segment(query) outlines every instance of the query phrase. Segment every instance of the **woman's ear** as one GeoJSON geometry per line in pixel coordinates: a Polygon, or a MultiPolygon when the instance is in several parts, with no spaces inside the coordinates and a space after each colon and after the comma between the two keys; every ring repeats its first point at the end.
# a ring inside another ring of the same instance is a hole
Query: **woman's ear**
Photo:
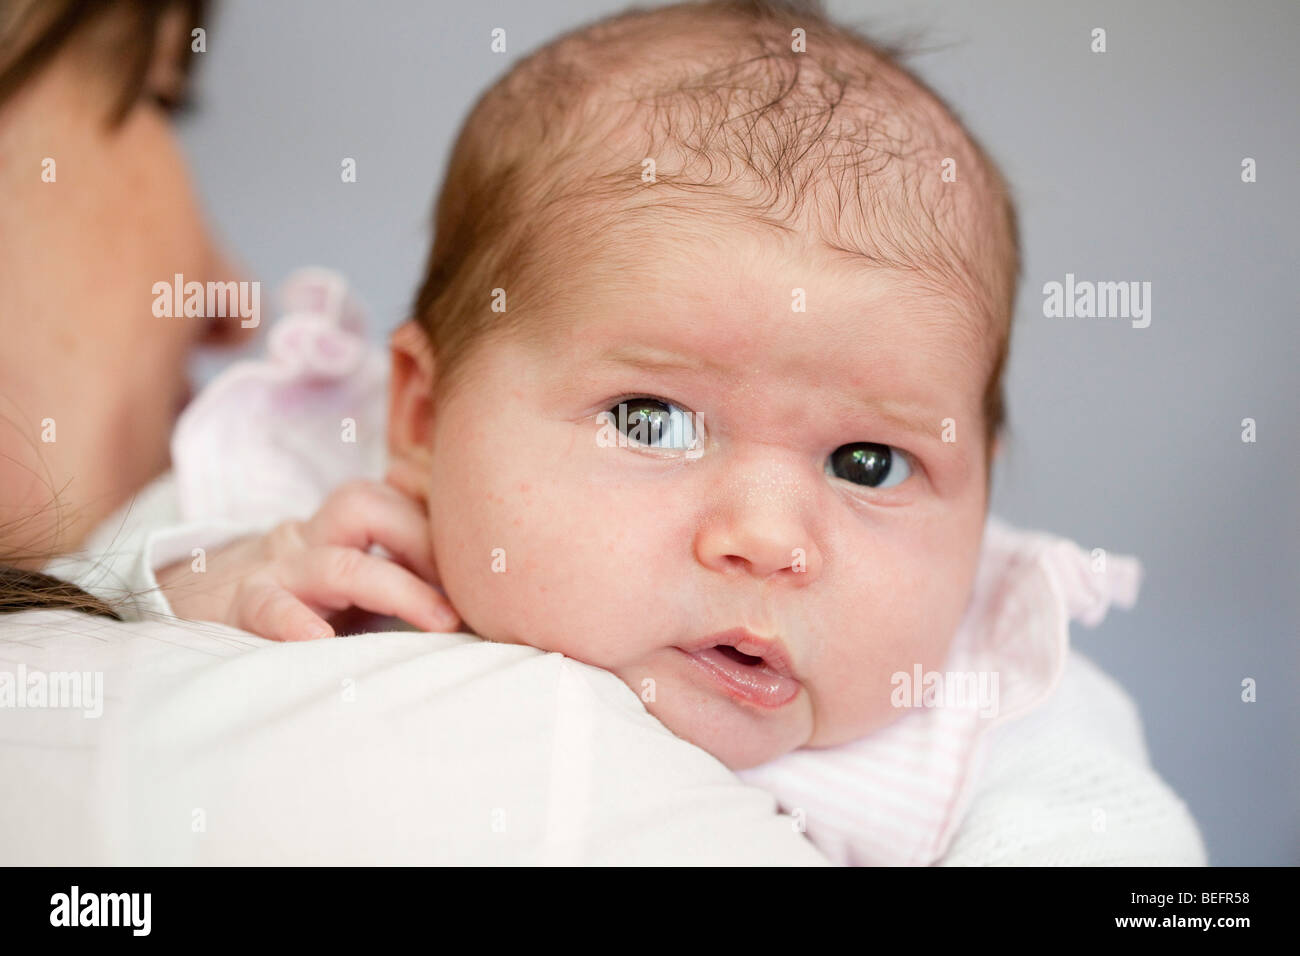
{"type": "Polygon", "coordinates": [[[391,366],[387,438],[389,463],[386,481],[411,498],[426,504],[432,463],[433,390],[435,378],[435,361],[432,348],[424,331],[413,321],[408,321],[396,330],[390,340],[391,366]]]}

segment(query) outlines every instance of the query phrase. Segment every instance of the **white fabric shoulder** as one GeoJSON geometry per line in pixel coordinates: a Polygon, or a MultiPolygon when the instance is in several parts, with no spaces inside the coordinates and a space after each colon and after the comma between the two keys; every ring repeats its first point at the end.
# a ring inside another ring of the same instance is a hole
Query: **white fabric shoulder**
{"type": "Polygon", "coordinates": [[[1072,651],[1056,693],[1033,713],[996,729],[991,735],[981,777],[964,819],[939,865],[1206,865],[1205,846],[1188,808],[1149,765],[1138,709],[1122,687],[1076,651],[1072,651]]]}
{"type": "Polygon", "coordinates": [[[0,863],[61,865],[288,864],[482,864],[823,865],[827,863],[764,791],[742,784],[714,757],[671,734],[616,676],[556,654],[454,634],[391,633],[285,645],[219,626],[113,622],[58,610],[9,615],[0,625],[0,671],[101,674],[100,717],[89,707],[6,707],[0,710],[0,778],[14,785],[0,788],[0,863]]]}

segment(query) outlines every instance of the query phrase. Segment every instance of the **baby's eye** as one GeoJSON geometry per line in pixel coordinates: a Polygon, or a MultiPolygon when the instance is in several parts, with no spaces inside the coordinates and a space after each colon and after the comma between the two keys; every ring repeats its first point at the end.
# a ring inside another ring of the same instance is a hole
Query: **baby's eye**
{"type": "Polygon", "coordinates": [[[689,451],[694,449],[699,441],[693,415],[675,404],[657,399],[642,397],[621,402],[607,411],[620,431],[631,444],[654,448],[689,451]]]}
{"type": "Polygon", "coordinates": [[[884,488],[898,485],[910,475],[911,470],[905,453],[885,445],[870,443],[856,443],[841,446],[828,457],[827,474],[873,488],[884,488]]]}

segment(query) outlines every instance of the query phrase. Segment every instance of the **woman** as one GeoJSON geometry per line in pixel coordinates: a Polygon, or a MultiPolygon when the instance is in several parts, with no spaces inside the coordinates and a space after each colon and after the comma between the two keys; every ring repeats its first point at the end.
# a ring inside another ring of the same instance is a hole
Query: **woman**
{"type": "Polygon", "coordinates": [[[25,702],[12,710],[0,692],[0,864],[439,862],[482,863],[825,863],[765,792],[745,786],[712,757],[669,733],[614,676],[561,657],[459,635],[397,634],[284,647],[219,627],[116,621],[113,607],[35,570],[56,554],[76,550],[95,526],[168,465],[168,435],[189,394],[185,361],[196,346],[236,341],[239,321],[154,317],[152,285],[182,273],[186,282],[231,279],[233,272],[204,227],[169,120],[184,95],[194,29],[205,29],[202,2],[6,0],[0,17],[0,381],[0,611],[26,611],[0,617],[0,683],[25,702]],[[32,677],[78,676],[74,706],[26,699],[32,677]]]}
{"type": "Polygon", "coordinates": [[[33,569],[57,553],[75,550],[94,527],[168,464],[168,434],[190,394],[186,359],[201,345],[232,343],[245,334],[236,319],[157,318],[151,308],[153,283],[181,273],[187,281],[238,278],[205,225],[173,127],[171,115],[185,103],[193,30],[203,28],[204,2],[6,0],[0,10],[0,255],[0,488],[0,564],[33,569]]]}

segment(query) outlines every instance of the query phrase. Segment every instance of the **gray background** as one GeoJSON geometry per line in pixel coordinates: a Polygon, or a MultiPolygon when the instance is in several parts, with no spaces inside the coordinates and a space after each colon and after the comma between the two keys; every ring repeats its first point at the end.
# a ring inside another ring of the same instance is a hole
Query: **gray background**
{"type": "MultiPolygon", "coordinates": [[[[1095,632],[1075,627],[1074,640],[1139,700],[1156,768],[1184,798],[1204,831],[1212,864],[1300,863],[1300,653],[1300,454],[1298,450],[1297,205],[1300,6],[1293,3],[1092,3],[1085,10],[1035,2],[829,3],[832,14],[891,37],[919,27],[928,49],[910,62],[954,105],[1003,166],[1017,193],[1027,258],[1009,376],[1011,443],[995,474],[994,510],[1011,521],[1142,558],[1147,576],[1137,609],[1114,614],[1095,632]],[[1070,272],[1081,278],[1153,282],[1152,325],[1139,331],[1123,320],[1043,318],[1041,286],[1070,272]],[[1089,53],[1090,30],[1107,28],[1108,53],[1089,53]],[[1258,161],[1258,183],[1239,181],[1244,156],[1258,161]],[[1241,680],[1257,679],[1259,702],[1241,703],[1241,680]],[[1244,417],[1258,421],[1258,443],[1240,442],[1244,417]]],[[[302,263],[344,269],[375,313],[378,337],[402,320],[427,251],[430,204],[457,126],[478,94],[518,57],[570,27],[623,7],[610,1],[456,3],[226,0],[217,11],[199,78],[199,111],[182,130],[215,222],[255,276],[271,284],[302,263]],[[489,53],[490,29],[507,28],[509,53],[489,53]],[[358,183],[340,183],[340,159],[358,160],[358,183]]]]}

